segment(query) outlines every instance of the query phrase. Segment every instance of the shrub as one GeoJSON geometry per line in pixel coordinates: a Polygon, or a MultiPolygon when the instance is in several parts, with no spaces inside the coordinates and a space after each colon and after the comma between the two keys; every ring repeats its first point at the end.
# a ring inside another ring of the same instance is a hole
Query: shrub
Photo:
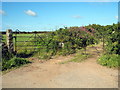
{"type": "Polygon", "coordinates": [[[114,54],[105,54],[107,55],[103,55],[98,59],[98,63],[104,66],[107,66],[111,68],[114,67],[119,67],[120,65],[120,60],[119,62],[120,55],[114,54]]]}

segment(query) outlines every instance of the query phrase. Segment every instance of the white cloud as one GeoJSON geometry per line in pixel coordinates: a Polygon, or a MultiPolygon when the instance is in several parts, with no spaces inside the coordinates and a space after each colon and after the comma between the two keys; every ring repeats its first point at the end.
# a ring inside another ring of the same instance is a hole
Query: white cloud
{"type": "Polygon", "coordinates": [[[0,14],[5,15],[5,11],[1,10],[0,9],[0,14]]]}
{"type": "Polygon", "coordinates": [[[82,17],[79,15],[74,15],[76,16],[72,16],[72,17],[78,19],[82,17]]]}
{"type": "Polygon", "coordinates": [[[37,13],[31,10],[28,10],[24,12],[26,13],[26,14],[30,16],[37,16],[37,13]]]}
{"type": "Polygon", "coordinates": [[[115,16],[116,19],[118,19],[118,16],[115,16]]]}

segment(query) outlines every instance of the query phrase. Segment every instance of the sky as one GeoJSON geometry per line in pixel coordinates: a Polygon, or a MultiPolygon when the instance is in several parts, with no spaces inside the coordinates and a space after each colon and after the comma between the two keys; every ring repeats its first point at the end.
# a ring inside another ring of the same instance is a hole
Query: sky
{"type": "Polygon", "coordinates": [[[0,0],[3,2],[118,2],[120,0],[0,0]]]}
{"type": "Polygon", "coordinates": [[[117,23],[118,19],[118,2],[2,2],[2,7],[0,10],[0,15],[2,15],[2,30],[11,29],[14,31],[14,30],[18,29],[21,31],[48,31],[55,30],[59,28],[61,28],[65,26],[69,27],[72,26],[83,26],[91,24],[112,25],[110,24],[117,23]]]}

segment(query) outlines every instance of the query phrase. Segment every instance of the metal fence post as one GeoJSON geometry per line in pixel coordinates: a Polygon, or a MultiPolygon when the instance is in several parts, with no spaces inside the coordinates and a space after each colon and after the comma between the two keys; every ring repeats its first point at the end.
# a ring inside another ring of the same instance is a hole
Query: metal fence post
{"type": "Polygon", "coordinates": [[[11,34],[13,34],[11,29],[8,29],[6,32],[6,40],[7,38],[6,42],[7,40],[7,45],[9,52],[13,53],[14,49],[13,42],[13,35],[11,34]]]}

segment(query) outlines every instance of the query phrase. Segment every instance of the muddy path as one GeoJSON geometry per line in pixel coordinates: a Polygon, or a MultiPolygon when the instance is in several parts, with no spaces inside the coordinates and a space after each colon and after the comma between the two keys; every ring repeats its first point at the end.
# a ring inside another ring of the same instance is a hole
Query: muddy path
{"type": "Polygon", "coordinates": [[[101,46],[94,46],[96,47],[91,47],[87,48],[87,51],[91,53],[92,55],[93,56],[84,61],[80,63],[75,62],[71,62],[63,64],[58,64],[61,62],[63,62],[69,60],[69,59],[74,57],[74,55],[64,56],[60,56],[52,59],[48,61],[43,62],[36,58],[31,58],[29,59],[34,61],[34,63],[27,65],[26,65],[15,70],[9,72],[3,75],[2,79],[3,79],[2,87],[5,88],[118,88],[118,70],[116,69],[112,69],[105,67],[102,66],[98,64],[97,63],[96,61],[99,56],[97,53],[99,52],[94,49],[96,48],[100,51],[101,49],[102,51],[101,46]]]}

